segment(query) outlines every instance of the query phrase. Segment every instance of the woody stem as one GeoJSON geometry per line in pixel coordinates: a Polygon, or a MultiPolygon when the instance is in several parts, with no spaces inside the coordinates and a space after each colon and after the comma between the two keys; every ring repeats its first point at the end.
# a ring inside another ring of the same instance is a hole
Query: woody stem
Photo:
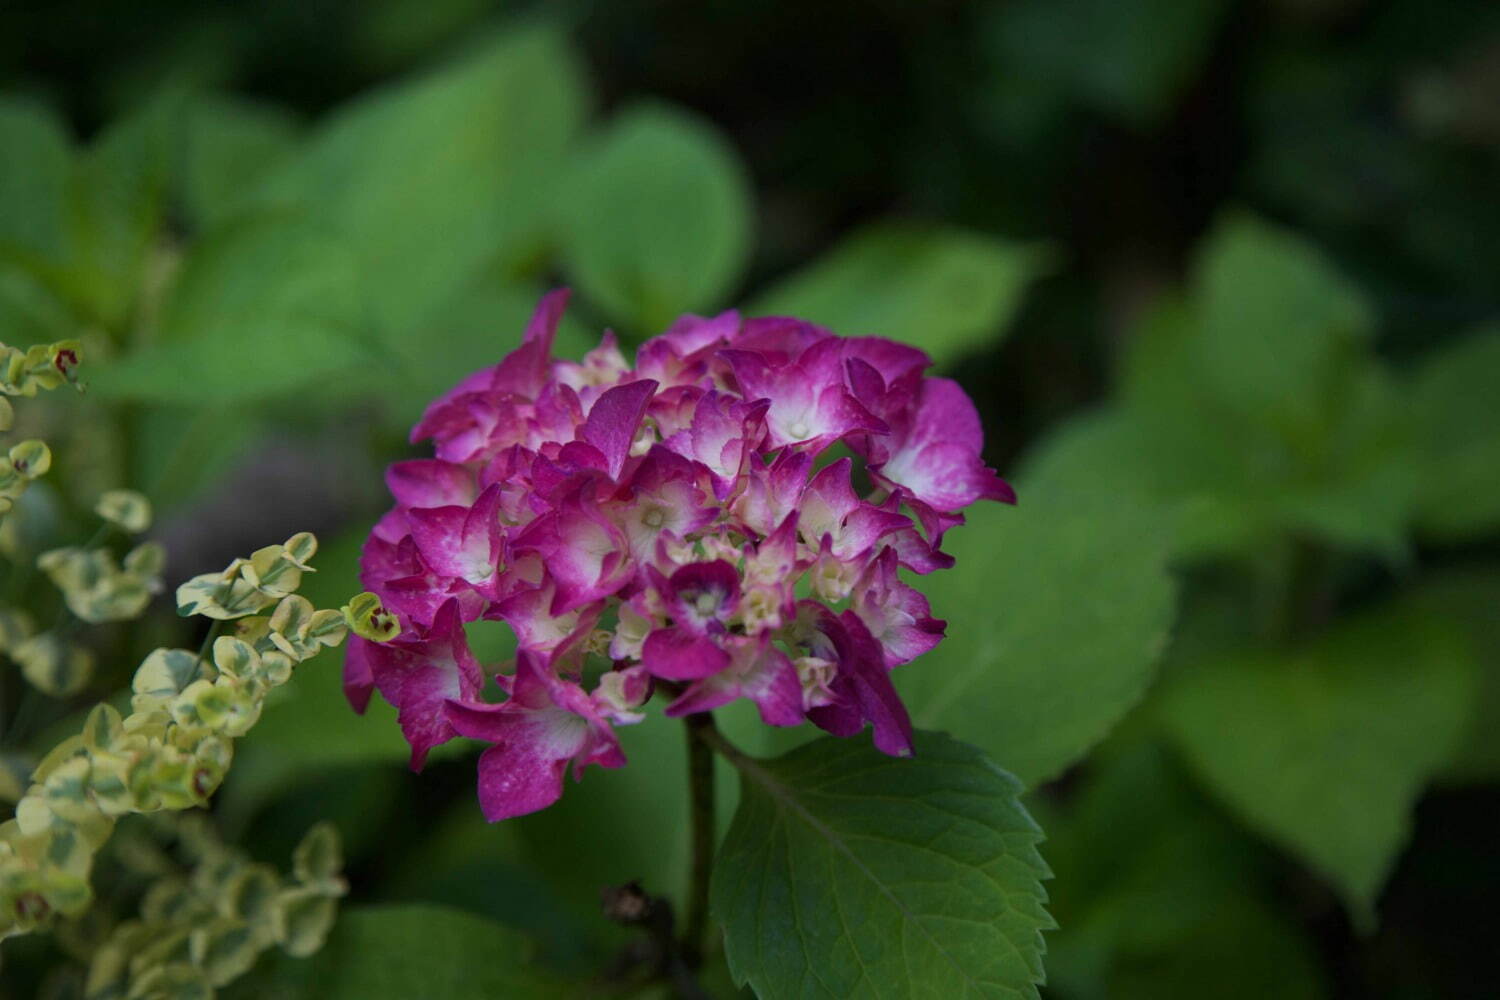
{"type": "Polygon", "coordinates": [[[701,965],[708,926],[709,885],[712,868],[716,837],[713,753],[704,735],[717,732],[711,713],[694,713],[685,717],[687,744],[690,805],[691,867],[688,904],[681,946],[686,960],[693,969],[701,965]]]}

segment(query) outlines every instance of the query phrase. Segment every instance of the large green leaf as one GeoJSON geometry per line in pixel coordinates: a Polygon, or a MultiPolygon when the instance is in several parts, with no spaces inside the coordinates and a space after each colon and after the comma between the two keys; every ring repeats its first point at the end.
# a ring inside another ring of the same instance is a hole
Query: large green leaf
{"type": "MultiPolygon", "coordinates": [[[[1123,364],[1118,400],[1041,443],[1026,470],[1052,488],[1073,492],[1118,491],[1156,505],[1176,532],[1175,554],[1185,559],[1252,554],[1294,536],[1320,538],[1337,547],[1374,553],[1397,563],[1406,555],[1405,537],[1417,480],[1403,395],[1382,365],[1357,340],[1335,336],[1336,324],[1303,332],[1322,345],[1286,350],[1283,364],[1302,369],[1275,374],[1277,386],[1257,385],[1250,393],[1269,392],[1262,407],[1240,406],[1215,378],[1242,361],[1249,375],[1264,345],[1242,353],[1224,332],[1231,306],[1211,304],[1215,294],[1205,284],[1185,298],[1168,297],[1149,310],[1132,336],[1123,364]],[[1280,410],[1271,396],[1289,403],[1280,410]]],[[[1245,240],[1232,234],[1219,239],[1233,250],[1211,250],[1207,258],[1222,271],[1223,259],[1248,252],[1232,248],[1245,240]]],[[[1310,301],[1333,293],[1308,291],[1310,301]]]]}
{"type": "Polygon", "coordinates": [[[1044,269],[1049,255],[1035,245],[1020,244],[965,230],[900,223],[879,223],[852,235],[821,260],[781,281],[751,306],[753,313],[792,315],[825,325],[845,335],[879,335],[924,348],[940,364],[955,361],[965,352],[1000,340],[1017,308],[1024,290],[1044,269]]]}
{"type": "Polygon", "coordinates": [[[1018,802],[1020,785],[973,748],[940,734],[920,733],[911,759],[890,758],[872,749],[865,739],[821,739],[771,761],[740,760],[741,803],[716,860],[711,890],[713,911],[724,927],[727,958],[737,982],[749,984],[763,1000],[791,997],[892,998],[1036,997],[1042,972],[1042,931],[1051,927],[1041,882],[1049,873],[1036,848],[1043,835],[1018,802]]]}
{"type": "MultiPolygon", "coordinates": [[[[495,364],[520,345],[526,325],[545,290],[528,284],[500,281],[486,275],[463,288],[413,327],[413,334],[397,346],[399,361],[388,369],[373,374],[388,420],[403,432],[418,420],[427,405],[470,373],[495,364]]],[[[576,317],[576,310],[565,313],[560,321],[553,347],[554,357],[576,361],[599,343],[601,331],[587,331],[576,317]]]]}
{"type": "Polygon", "coordinates": [[[295,155],[298,130],[290,115],[275,107],[221,95],[206,95],[194,98],[185,109],[184,135],[180,153],[178,192],[185,215],[200,229],[212,229],[241,211],[253,191],[268,174],[295,155]]]}
{"type": "Polygon", "coordinates": [[[1470,652],[1446,621],[1415,609],[1393,608],[1346,623],[1304,648],[1288,652],[1248,653],[1186,666],[1165,691],[1159,707],[1172,738],[1203,781],[1253,827],[1299,857],[1335,884],[1362,926],[1372,926],[1376,896],[1409,832],[1409,810],[1425,784],[1450,758],[1465,733],[1472,711],[1477,677],[1470,652]]]}
{"type": "Polygon", "coordinates": [[[1023,484],[1019,506],[981,505],[969,512],[969,524],[947,535],[944,546],[956,556],[956,566],[917,581],[931,601],[933,616],[948,620],[946,639],[932,652],[897,670],[895,678],[918,726],[944,728],[981,746],[994,760],[1029,784],[1051,777],[1097,742],[1143,695],[1166,640],[1174,610],[1174,586],[1164,567],[1172,535],[1156,510],[1111,493],[1105,479],[1096,494],[1029,491],[1023,484]]]}
{"type": "Polygon", "coordinates": [[[640,105],[623,111],[570,175],[563,212],[565,227],[563,251],[569,274],[585,294],[613,318],[640,333],[657,332],[680,313],[715,309],[733,289],[747,263],[751,236],[751,204],[748,182],[732,148],[709,124],[681,110],[657,105],[640,105]]]}
{"type": "Polygon", "coordinates": [[[1418,525],[1429,534],[1444,540],[1459,540],[1500,527],[1500,329],[1490,329],[1474,335],[1430,358],[1418,374],[1412,389],[1422,473],[1420,480],[1418,525]]]}
{"type": "Polygon", "coordinates": [[[64,219],[64,206],[72,162],[70,137],[65,126],[42,106],[11,98],[0,99],[0,262],[16,256],[49,258],[61,255],[67,242],[64,219]]]}
{"type": "Polygon", "coordinates": [[[1199,250],[1196,291],[1201,331],[1195,342],[1199,367],[1211,391],[1228,408],[1251,420],[1268,423],[1294,443],[1314,434],[1323,425],[1330,385],[1343,361],[1371,331],[1374,316],[1360,292],[1311,246],[1289,233],[1250,216],[1235,214],[1222,221],[1199,250]]]}
{"type": "Polygon", "coordinates": [[[295,959],[276,951],[251,974],[222,991],[226,1000],[413,1000],[474,1000],[551,998],[582,994],[582,984],[569,983],[532,963],[530,942],[518,932],[499,923],[447,907],[427,905],[388,905],[346,909],[340,913],[325,947],[310,959],[295,959]]]}
{"type": "Polygon", "coordinates": [[[67,132],[55,118],[33,105],[11,101],[0,102],[0,267],[21,269],[77,317],[117,334],[124,329],[141,288],[148,254],[163,219],[177,102],[163,97],[112,124],[89,148],[72,153],[67,132]]]}
{"type": "Polygon", "coordinates": [[[158,341],[101,370],[95,380],[100,391],[112,396],[161,402],[221,406],[287,392],[357,365],[373,364],[371,348],[361,342],[364,322],[356,260],[345,244],[299,217],[281,215],[249,218],[223,229],[194,248],[165,303],[158,341]]]}
{"type": "Polygon", "coordinates": [[[1070,1000],[1193,1000],[1209,996],[1226,1000],[1258,1000],[1265,997],[1310,1000],[1321,995],[1316,957],[1301,928],[1270,905],[1267,855],[1197,794],[1170,754],[1156,743],[1136,740],[1110,746],[1070,795],[1066,807],[1040,815],[1048,831],[1048,860],[1057,877],[1049,887],[1060,930],[1048,938],[1049,985],[1070,1000]]]}
{"type": "Polygon", "coordinates": [[[427,76],[364,96],[323,125],[302,155],[274,174],[260,194],[261,201],[304,208],[356,249],[373,321],[390,343],[397,344],[413,333],[413,325],[493,261],[510,261],[534,249],[558,165],[584,118],[586,99],[578,60],[558,31],[537,26],[486,38],[464,57],[427,76]]]}

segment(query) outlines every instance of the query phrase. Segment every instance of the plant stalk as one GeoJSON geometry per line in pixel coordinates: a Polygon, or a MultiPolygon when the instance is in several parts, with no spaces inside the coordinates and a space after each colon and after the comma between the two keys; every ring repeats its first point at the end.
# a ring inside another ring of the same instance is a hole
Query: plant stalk
{"type": "Polygon", "coordinates": [[[691,867],[688,904],[681,945],[684,958],[691,969],[701,967],[709,923],[709,887],[716,841],[715,786],[714,757],[707,734],[717,732],[711,713],[696,713],[684,717],[687,740],[691,844],[691,867]]]}

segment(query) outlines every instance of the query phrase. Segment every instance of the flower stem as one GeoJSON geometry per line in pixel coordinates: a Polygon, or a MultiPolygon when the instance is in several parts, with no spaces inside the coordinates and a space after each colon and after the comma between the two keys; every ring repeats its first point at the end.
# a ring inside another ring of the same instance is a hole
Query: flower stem
{"type": "Polygon", "coordinates": [[[687,742],[691,841],[691,869],[688,905],[681,946],[686,962],[695,969],[701,965],[708,926],[709,886],[716,840],[715,777],[713,753],[707,734],[717,732],[711,713],[695,713],[685,717],[687,742]]]}

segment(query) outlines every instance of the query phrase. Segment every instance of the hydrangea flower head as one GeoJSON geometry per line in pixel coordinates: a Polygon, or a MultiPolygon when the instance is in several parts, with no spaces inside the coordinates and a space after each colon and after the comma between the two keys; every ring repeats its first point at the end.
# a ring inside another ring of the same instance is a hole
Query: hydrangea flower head
{"type": "Polygon", "coordinates": [[[899,571],[925,574],[952,564],[940,540],[975,500],[1014,501],[1010,488],[981,461],[982,432],[974,405],[955,382],[923,375],[931,360],[919,350],[879,338],[846,338],[794,318],[686,317],[640,347],[632,369],[610,333],[579,362],[552,359],[551,345],[568,293],[556,290],[543,298],[518,349],[433,402],[411,433],[413,442],[432,440],[436,457],[395,463],[386,476],[396,505],[373,529],[362,554],[362,580],[400,620],[402,634],[384,645],[352,637],[344,671],[346,692],[361,712],[374,689],[394,705],[417,768],[432,747],[460,735],[490,743],[479,762],[480,805],[492,821],[541,809],[560,797],[565,771],[626,763],[614,728],[641,721],[647,699],[663,694],[669,716],[709,711],[736,699],[750,699],[767,725],[811,723],[842,737],[872,726],[875,745],[889,755],[911,753],[911,722],[890,680],[891,671],[937,645],[945,628],[899,571]],[[487,670],[470,655],[463,624],[481,619],[504,621],[518,638],[515,663],[487,670]]]}

